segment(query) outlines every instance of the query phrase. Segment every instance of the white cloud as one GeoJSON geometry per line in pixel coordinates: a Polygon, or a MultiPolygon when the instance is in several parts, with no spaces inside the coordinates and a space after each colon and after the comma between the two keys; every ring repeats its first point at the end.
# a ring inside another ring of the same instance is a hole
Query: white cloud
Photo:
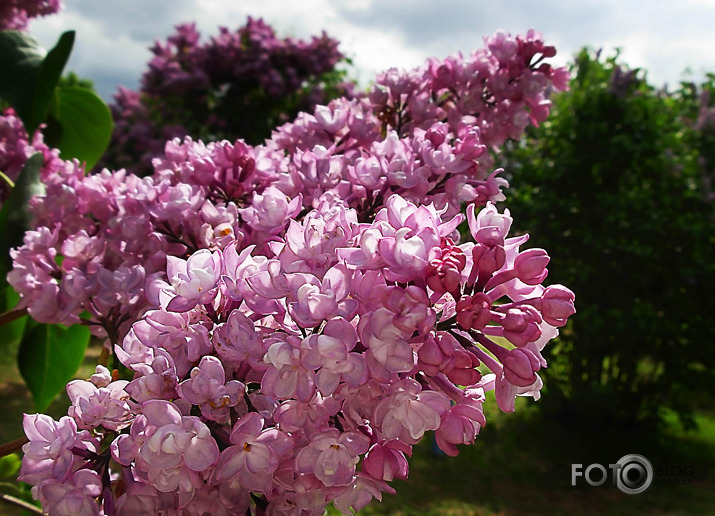
{"type": "Polygon", "coordinates": [[[711,23],[715,16],[713,0],[644,0],[625,2],[618,0],[580,0],[576,2],[557,0],[513,0],[501,2],[482,0],[452,0],[441,2],[430,0],[303,0],[299,2],[284,0],[201,0],[125,0],[121,2],[99,2],[95,0],[66,0],[62,13],[32,23],[30,30],[46,47],[52,46],[63,30],[77,29],[77,41],[69,67],[94,81],[106,99],[120,82],[135,88],[150,56],[148,49],[155,39],[164,39],[180,22],[195,21],[205,38],[215,34],[219,24],[234,29],[244,24],[247,16],[262,17],[280,34],[305,38],[325,30],[341,41],[341,50],[353,60],[361,83],[367,83],[378,72],[390,67],[413,68],[430,56],[443,57],[458,51],[468,53],[482,45],[482,37],[501,29],[515,33],[534,28],[544,34],[545,40],[558,48],[557,64],[563,64],[584,45],[608,50],[621,46],[624,61],[632,66],[648,69],[650,81],[675,83],[688,66],[696,72],[715,69],[715,59],[710,50],[715,44],[711,23]]]}

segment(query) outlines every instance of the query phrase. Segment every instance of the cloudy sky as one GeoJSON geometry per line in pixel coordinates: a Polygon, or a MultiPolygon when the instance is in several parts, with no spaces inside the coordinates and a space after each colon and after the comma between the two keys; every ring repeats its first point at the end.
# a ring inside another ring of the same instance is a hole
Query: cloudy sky
{"type": "Polygon", "coordinates": [[[356,69],[353,74],[366,85],[376,73],[389,67],[412,68],[431,56],[442,57],[461,51],[467,53],[482,46],[482,37],[501,29],[516,34],[533,28],[542,33],[546,42],[555,45],[559,53],[555,62],[564,64],[584,45],[610,52],[621,47],[624,63],[647,70],[649,79],[656,84],[676,84],[688,68],[692,74],[686,77],[697,80],[708,71],[715,72],[715,0],[443,0],[240,0],[64,0],[64,9],[59,14],[31,22],[30,32],[48,49],[64,30],[77,30],[77,41],[68,68],[94,81],[99,93],[108,101],[119,84],[135,89],[150,56],[148,49],[154,40],[166,38],[178,23],[194,20],[205,38],[216,33],[219,25],[234,29],[245,23],[247,16],[261,17],[276,28],[279,35],[305,37],[325,31],[340,40],[343,53],[352,58],[356,69]]]}

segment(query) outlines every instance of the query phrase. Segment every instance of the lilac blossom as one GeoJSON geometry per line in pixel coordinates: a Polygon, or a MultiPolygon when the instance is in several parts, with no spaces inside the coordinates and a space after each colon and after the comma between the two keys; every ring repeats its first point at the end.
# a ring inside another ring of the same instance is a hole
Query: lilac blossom
{"type": "MultiPolygon", "coordinates": [[[[575,312],[573,292],[561,285],[545,285],[549,256],[544,249],[524,247],[530,236],[509,236],[513,217],[495,206],[507,185],[488,150],[498,147],[548,115],[547,87],[565,88],[565,71],[541,62],[554,54],[532,31],[524,37],[501,34],[486,40],[487,48],[467,56],[432,61],[410,72],[387,71],[365,97],[332,101],[277,128],[264,145],[250,146],[246,142],[171,140],[154,163],[154,174],[143,178],[121,171],[88,175],[75,163],[63,163],[46,176],[47,195],[31,201],[37,228],[27,232],[22,246],[12,251],[13,268],[8,277],[31,316],[43,322],[86,323],[126,371],[126,380],[100,367],[90,379],[70,382],[70,414],[57,422],[43,415],[26,416],[25,429],[29,439],[21,473],[49,511],[65,502],[81,509],[92,500],[103,513],[270,513],[322,514],[329,503],[347,514],[393,490],[388,483],[408,476],[411,448],[432,431],[439,447],[450,456],[474,442],[484,424],[485,392],[494,389],[499,409],[513,412],[516,395],[539,399],[545,347],[575,312]],[[469,234],[460,235],[458,227],[466,218],[469,234]],[[86,476],[86,491],[77,483],[86,476]]],[[[179,44],[194,48],[198,33],[185,26],[167,47],[157,46],[158,65],[171,73],[172,87],[193,88],[207,79],[199,73],[184,73],[173,50],[179,44]]]]}
{"type": "Polygon", "coordinates": [[[97,371],[90,381],[74,380],[67,385],[67,391],[71,404],[68,414],[74,418],[79,428],[90,429],[101,426],[108,430],[120,430],[130,424],[133,416],[129,403],[130,395],[124,390],[129,382],[125,380],[120,380],[107,382],[103,379],[107,376],[108,370],[102,366],[97,366],[97,371]]]}
{"type": "Polygon", "coordinates": [[[313,473],[325,486],[346,485],[352,481],[356,466],[359,461],[359,456],[368,451],[369,439],[361,433],[349,432],[341,432],[336,428],[331,428],[325,432],[313,435],[310,444],[302,449],[296,458],[296,470],[303,473],[313,473]]]}
{"type": "Polygon", "coordinates": [[[449,408],[449,400],[442,392],[429,390],[423,391],[415,380],[406,379],[395,384],[390,395],[381,401],[375,409],[375,418],[386,440],[397,439],[408,444],[413,444],[419,441],[427,430],[436,430],[440,425],[440,418],[449,408]]]}
{"type": "MultiPolygon", "coordinates": [[[[274,126],[289,121],[300,111],[308,111],[336,96],[354,96],[354,84],[344,79],[337,66],[345,58],[338,48],[339,42],[324,33],[306,40],[278,37],[271,26],[260,19],[248,18],[245,24],[234,31],[222,26],[216,35],[204,40],[194,24],[180,24],[166,40],[157,42],[149,49],[152,56],[142,77],[139,91],[119,87],[111,106],[115,127],[109,149],[98,168],[124,168],[140,175],[151,175],[153,159],[162,157],[165,142],[191,134],[204,138],[208,137],[233,140],[238,137],[255,144],[268,137],[274,126]]],[[[323,106],[320,120],[325,131],[335,129],[348,114],[344,112],[333,113],[323,106]]]]}
{"type": "Polygon", "coordinates": [[[95,500],[102,493],[102,483],[99,474],[95,471],[87,469],[80,469],[73,474],[70,479],[62,482],[53,479],[44,481],[37,486],[40,501],[50,515],[67,516],[73,515],[90,516],[98,516],[100,512],[95,500]]]}
{"type": "Polygon", "coordinates": [[[271,492],[273,483],[273,474],[280,464],[279,457],[290,450],[293,446],[290,437],[275,429],[264,428],[264,421],[257,413],[250,413],[243,417],[233,430],[230,437],[232,445],[222,452],[217,468],[217,477],[219,481],[238,475],[244,485],[249,489],[267,494],[271,492]]]}
{"type": "Polygon", "coordinates": [[[175,295],[166,308],[171,311],[183,312],[192,308],[198,303],[205,303],[210,301],[216,296],[213,291],[222,272],[222,266],[220,254],[203,249],[193,254],[187,261],[171,256],[167,256],[167,275],[171,284],[167,291],[171,295],[175,295]]]}
{"type": "Polygon", "coordinates": [[[177,389],[180,396],[193,405],[199,405],[203,417],[221,423],[229,422],[229,408],[238,404],[244,393],[245,387],[241,382],[233,380],[226,382],[224,369],[219,359],[215,357],[206,355],[201,360],[198,367],[193,368],[188,379],[180,383],[177,389]]]}
{"type": "Polygon", "coordinates": [[[23,428],[29,442],[23,446],[24,457],[19,479],[36,485],[45,480],[52,479],[63,482],[70,477],[73,471],[79,467],[79,461],[74,452],[77,449],[98,452],[99,443],[85,430],[79,431],[75,422],[70,416],[63,416],[58,422],[44,414],[23,415],[23,428]]]}
{"type": "Polygon", "coordinates": [[[218,459],[219,451],[218,446],[206,425],[194,416],[183,416],[177,407],[169,402],[161,400],[150,400],[143,404],[140,419],[132,425],[130,434],[124,434],[112,444],[112,454],[116,461],[125,466],[135,462],[137,474],[160,491],[169,493],[178,490],[189,494],[195,489],[200,473],[212,466],[218,459]]]}

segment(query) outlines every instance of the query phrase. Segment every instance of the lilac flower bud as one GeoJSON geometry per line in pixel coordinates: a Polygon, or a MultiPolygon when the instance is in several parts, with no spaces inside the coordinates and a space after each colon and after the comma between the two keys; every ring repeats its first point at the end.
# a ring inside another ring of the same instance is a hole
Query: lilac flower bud
{"type": "Polygon", "coordinates": [[[515,259],[514,266],[517,271],[520,280],[529,285],[538,285],[545,279],[548,273],[546,266],[550,260],[548,254],[542,249],[529,249],[520,253],[515,259]]]}
{"type": "Polygon", "coordinates": [[[564,286],[558,285],[553,285],[546,288],[541,299],[541,313],[545,321],[553,326],[560,327],[565,325],[568,318],[576,312],[574,305],[575,296],[573,292],[564,286]]]}
{"type": "Polygon", "coordinates": [[[537,377],[535,372],[539,370],[540,366],[537,359],[530,351],[518,348],[509,351],[502,362],[504,366],[504,373],[507,381],[519,387],[524,387],[533,384],[537,377]]]}
{"type": "Polygon", "coordinates": [[[491,318],[491,310],[492,301],[483,293],[479,292],[471,296],[464,296],[457,302],[456,309],[457,313],[456,318],[460,327],[466,330],[472,329],[476,330],[480,330],[485,327],[491,318]]]}
{"type": "Polygon", "coordinates": [[[501,320],[501,324],[504,330],[504,337],[518,347],[523,347],[526,343],[538,340],[541,334],[540,324],[542,320],[537,311],[531,307],[526,305],[522,307],[509,309],[501,320]]]}
{"type": "Polygon", "coordinates": [[[435,435],[436,441],[440,449],[450,456],[456,456],[458,453],[457,444],[472,444],[483,425],[487,423],[481,408],[482,402],[469,399],[465,399],[463,403],[459,403],[450,408],[446,413],[442,415],[441,424],[435,435]]]}
{"type": "Polygon", "coordinates": [[[427,283],[433,291],[440,293],[449,292],[455,292],[458,288],[461,281],[461,272],[466,265],[466,257],[463,251],[458,247],[449,239],[445,239],[442,245],[440,257],[430,261],[430,265],[427,275],[427,283]]]}

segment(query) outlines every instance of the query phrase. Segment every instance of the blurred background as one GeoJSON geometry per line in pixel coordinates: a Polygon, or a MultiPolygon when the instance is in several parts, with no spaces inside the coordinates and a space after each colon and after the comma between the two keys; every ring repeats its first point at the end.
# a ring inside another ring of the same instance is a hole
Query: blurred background
{"type": "Polygon", "coordinates": [[[652,83],[676,85],[688,69],[696,80],[715,69],[715,56],[710,50],[715,44],[715,35],[711,29],[715,13],[715,4],[707,0],[683,0],[676,2],[665,0],[621,2],[614,0],[582,0],[566,3],[557,0],[493,2],[482,0],[453,0],[439,4],[426,0],[415,0],[407,4],[398,0],[306,0],[302,2],[249,0],[238,2],[223,0],[162,0],[114,2],[97,2],[93,0],[65,0],[63,9],[56,15],[31,20],[30,31],[46,48],[50,48],[64,30],[77,30],[78,38],[69,65],[78,75],[92,79],[99,94],[108,102],[119,84],[136,90],[150,55],[149,48],[155,40],[168,38],[177,24],[191,22],[207,37],[215,34],[219,25],[234,29],[243,24],[247,16],[265,19],[280,35],[302,38],[318,35],[324,30],[340,40],[340,50],[354,62],[353,75],[363,85],[369,84],[376,74],[390,67],[409,69],[422,64],[429,55],[440,58],[459,52],[467,54],[481,46],[483,37],[502,29],[515,35],[532,28],[542,33],[545,40],[557,48],[556,64],[564,64],[584,46],[607,49],[622,48],[624,60],[632,66],[646,69],[652,83]]]}

